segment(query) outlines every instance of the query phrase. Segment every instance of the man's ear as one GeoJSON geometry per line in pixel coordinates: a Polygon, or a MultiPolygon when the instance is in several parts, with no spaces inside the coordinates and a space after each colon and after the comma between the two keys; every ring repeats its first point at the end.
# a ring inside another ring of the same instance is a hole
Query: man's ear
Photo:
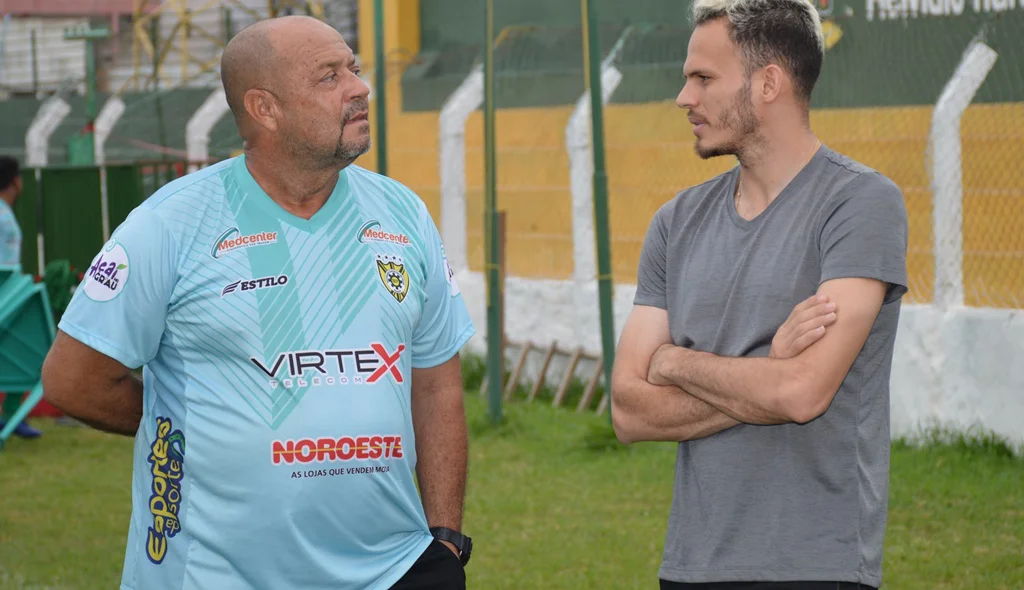
{"type": "Polygon", "coordinates": [[[243,103],[247,113],[254,122],[270,131],[276,131],[278,127],[278,116],[280,112],[278,102],[275,96],[266,90],[260,89],[249,89],[243,97],[243,103]]]}
{"type": "Polygon", "coordinates": [[[760,101],[767,104],[776,101],[781,94],[784,85],[788,83],[788,78],[782,68],[775,64],[769,64],[759,72],[758,78],[760,83],[756,85],[754,91],[758,96],[760,101]]]}

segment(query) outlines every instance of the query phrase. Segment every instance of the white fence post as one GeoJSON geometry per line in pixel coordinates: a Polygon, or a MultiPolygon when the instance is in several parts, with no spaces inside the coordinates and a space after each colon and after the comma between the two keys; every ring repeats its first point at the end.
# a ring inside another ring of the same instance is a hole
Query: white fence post
{"type": "Polygon", "coordinates": [[[456,274],[468,269],[467,248],[465,135],[466,122],[471,113],[484,102],[482,67],[476,66],[446,101],[441,111],[439,120],[440,142],[441,233],[449,263],[456,274]]]}
{"type": "MultiPolygon", "coordinates": [[[[48,143],[51,135],[70,112],[72,108],[63,100],[56,96],[43,102],[36,114],[26,133],[25,139],[26,167],[34,167],[37,192],[41,186],[41,169],[48,164],[48,143]]],[[[42,274],[45,267],[45,241],[42,232],[37,231],[36,235],[37,245],[37,261],[38,273],[42,274]]],[[[37,211],[41,207],[41,203],[37,202],[37,211]]]]}
{"type": "Polygon", "coordinates": [[[962,306],[964,301],[963,264],[963,224],[962,211],[963,189],[961,137],[960,127],[961,117],[996,61],[998,53],[979,40],[974,40],[967,48],[958,67],[944,88],[933,111],[931,126],[930,149],[932,156],[933,223],[935,258],[934,304],[941,309],[962,306]]]}
{"type": "Polygon", "coordinates": [[[96,165],[101,165],[105,164],[105,144],[117,122],[123,114],[126,108],[125,102],[116,96],[112,96],[106,102],[96,118],[94,126],[94,157],[96,165]]]}
{"type": "Polygon", "coordinates": [[[94,160],[100,171],[101,205],[101,217],[103,238],[104,242],[108,241],[111,233],[109,214],[109,205],[107,175],[105,156],[105,143],[117,122],[124,112],[126,107],[124,102],[118,96],[112,96],[106,102],[95,120],[94,129],[94,160]]]}
{"type": "Polygon", "coordinates": [[[50,137],[71,110],[70,106],[59,97],[54,97],[42,103],[25,135],[26,167],[42,167],[48,165],[48,143],[50,137]]]}
{"type": "Polygon", "coordinates": [[[207,161],[209,154],[209,139],[211,131],[218,121],[230,110],[223,88],[219,88],[212,93],[196,111],[189,120],[186,126],[186,149],[188,164],[187,173],[195,172],[198,168],[193,162],[207,161]]]}

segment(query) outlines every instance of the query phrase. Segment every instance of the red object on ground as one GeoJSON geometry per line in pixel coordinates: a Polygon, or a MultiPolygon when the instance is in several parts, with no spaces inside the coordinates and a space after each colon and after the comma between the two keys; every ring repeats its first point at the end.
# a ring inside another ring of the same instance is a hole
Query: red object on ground
{"type": "MultiPolygon", "coordinates": [[[[45,417],[58,418],[63,416],[63,413],[43,399],[36,405],[30,413],[28,417],[45,417]]],[[[0,393],[0,404],[5,397],[5,394],[0,393]]]]}

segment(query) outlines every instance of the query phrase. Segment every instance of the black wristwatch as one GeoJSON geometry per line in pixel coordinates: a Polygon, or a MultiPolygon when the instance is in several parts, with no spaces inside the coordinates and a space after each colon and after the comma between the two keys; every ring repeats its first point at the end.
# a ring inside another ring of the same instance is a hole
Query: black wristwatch
{"type": "Polygon", "coordinates": [[[438,540],[453,543],[458,550],[461,562],[465,566],[468,562],[470,558],[472,550],[472,539],[468,536],[464,535],[457,531],[443,527],[433,527],[429,529],[432,535],[438,540]]]}

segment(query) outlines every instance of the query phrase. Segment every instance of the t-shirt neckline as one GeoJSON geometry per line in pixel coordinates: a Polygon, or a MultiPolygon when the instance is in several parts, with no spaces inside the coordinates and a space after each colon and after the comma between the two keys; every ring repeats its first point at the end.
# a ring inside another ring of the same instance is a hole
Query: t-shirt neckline
{"type": "Polygon", "coordinates": [[[323,227],[334,215],[340,208],[349,193],[349,181],[347,171],[347,167],[339,172],[338,179],[330,195],[321,208],[312,216],[308,220],[290,213],[271,198],[255,180],[247,168],[245,155],[236,158],[232,167],[233,173],[243,189],[247,194],[247,200],[267,214],[285,223],[305,232],[314,233],[323,227]]]}

